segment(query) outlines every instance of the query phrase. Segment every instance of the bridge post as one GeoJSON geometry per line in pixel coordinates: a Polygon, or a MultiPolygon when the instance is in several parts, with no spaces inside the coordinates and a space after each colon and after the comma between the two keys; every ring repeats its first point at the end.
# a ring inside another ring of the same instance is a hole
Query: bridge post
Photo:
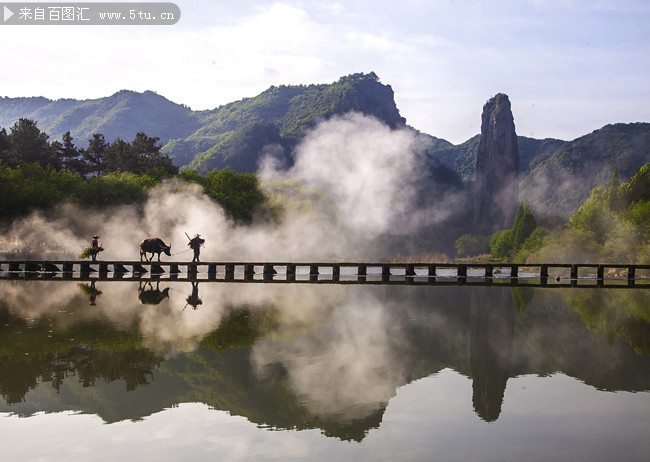
{"type": "Polygon", "coordinates": [[[415,265],[413,264],[407,264],[405,269],[405,273],[407,277],[414,277],[417,275],[415,269],[415,265]]]}
{"type": "Polygon", "coordinates": [[[113,266],[113,272],[117,274],[121,274],[129,272],[128,271],[125,266],[124,266],[120,263],[114,263],[113,266]]]}
{"type": "Polygon", "coordinates": [[[274,276],[278,272],[274,269],[274,265],[269,263],[265,263],[263,266],[263,277],[264,281],[272,281],[274,276]]]}
{"type": "Polygon", "coordinates": [[[604,284],[604,265],[598,265],[597,270],[597,285],[599,286],[603,286],[604,284]]]}
{"type": "Polygon", "coordinates": [[[573,287],[577,287],[578,283],[578,266],[577,264],[573,264],[571,265],[570,274],[571,286],[573,287]]]}
{"type": "Polygon", "coordinates": [[[388,282],[390,279],[391,274],[390,269],[390,265],[388,264],[383,264],[382,267],[382,282],[388,282]]]}
{"type": "Polygon", "coordinates": [[[286,265],[286,277],[288,281],[295,281],[296,275],[296,264],[290,263],[286,265]]]}
{"type": "Polygon", "coordinates": [[[513,265],[511,266],[510,277],[512,279],[516,279],[520,276],[518,276],[519,270],[519,266],[517,265],[513,265]]]}
{"type": "Polygon", "coordinates": [[[225,277],[226,281],[233,281],[234,279],[235,265],[233,264],[226,264],[225,267],[225,277]]]}
{"type": "Polygon", "coordinates": [[[435,264],[429,264],[427,273],[428,277],[432,277],[435,278],[437,274],[437,268],[435,264]]]}
{"type": "Polygon", "coordinates": [[[80,272],[83,274],[89,274],[90,272],[94,272],[94,271],[91,267],[89,262],[81,262],[80,266],[81,266],[80,272]]]}
{"type": "Polygon", "coordinates": [[[255,272],[254,269],[254,265],[252,264],[245,264],[244,267],[244,280],[249,281],[253,280],[255,272]]]}
{"type": "Polygon", "coordinates": [[[169,268],[170,274],[177,274],[180,272],[179,269],[179,265],[175,263],[171,263],[169,268]]]}
{"type": "Polygon", "coordinates": [[[315,264],[311,264],[309,267],[309,273],[310,273],[309,277],[312,282],[318,281],[319,273],[320,275],[319,269],[319,265],[315,264]]]}
{"type": "Polygon", "coordinates": [[[493,277],[493,268],[494,268],[492,264],[486,264],[485,267],[485,280],[491,282],[493,277]]]}
{"type": "Polygon", "coordinates": [[[198,266],[196,262],[191,262],[193,263],[188,263],[187,267],[187,271],[188,277],[196,277],[198,273],[198,266]]]}
{"type": "Polygon", "coordinates": [[[132,272],[135,273],[144,273],[148,272],[147,270],[144,266],[139,263],[134,263],[133,265],[132,272]]]}
{"type": "Polygon", "coordinates": [[[360,276],[366,276],[367,274],[367,265],[362,263],[360,264],[358,264],[357,271],[357,275],[360,276]]]}
{"type": "Polygon", "coordinates": [[[340,279],[340,265],[336,263],[335,262],[332,266],[332,277],[333,281],[339,281],[340,279]]]}
{"type": "Polygon", "coordinates": [[[467,278],[467,270],[468,268],[466,264],[458,264],[457,269],[457,279],[458,283],[465,283],[467,278]]]}
{"type": "Polygon", "coordinates": [[[11,261],[9,264],[9,271],[12,272],[19,272],[20,270],[20,262],[15,261],[11,261]]]}
{"type": "Polygon", "coordinates": [[[548,281],[548,265],[544,264],[543,263],[540,267],[540,285],[542,286],[546,286],[548,281]]]}
{"type": "Polygon", "coordinates": [[[628,286],[634,286],[635,284],[635,272],[636,268],[634,265],[630,265],[629,267],[628,265],[628,272],[627,276],[628,282],[628,286]]]}

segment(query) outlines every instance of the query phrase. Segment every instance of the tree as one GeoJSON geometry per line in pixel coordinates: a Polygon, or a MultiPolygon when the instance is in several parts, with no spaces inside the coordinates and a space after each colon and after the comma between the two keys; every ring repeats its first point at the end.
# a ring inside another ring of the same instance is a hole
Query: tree
{"type": "Polygon", "coordinates": [[[10,145],[8,157],[8,163],[13,166],[37,163],[44,167],[50,164],[55,167],[59,167],[58,160],[53,154],[50,144],[48,142],[49,136],[38,128],[36,122],[30,119],[20,118],[12,127],[8,139],[10,145]]]}
{"type": "Polygon", "coordinates": [[[234,218],[249,223],[252,219],[255,208],[259,206],[265,201],[265,197],[259,187],[259,183],[256,175],[249,173],[237,173],[229,169],[217,171],[211,171],[206,175],[204,189],[207,194],[221,204],[228,213],[234,218]]]}
{"type": "Polygon", "coordinates": [[[610,185],[605,199],[605,203],[610,210],[617,212],[623,209],[625,205],[624,202],[624,189],[621,187],[618,173],[619,172],[615,171],[610,182],[610,185]]]}
{"type": "Polygon", "coordinates": [[[170,174],[178,174],[178,167],[174,166],[172,160],[166,155],[161,154],[162,145],[158,144],[159,137],[150,137],[143,132],[138,132],[131,144],[132,152],[135,159],[135,164],[133,172],[138,173],[151,173],[158,168],[162,168],[170,174]]]}
{"type": "Polygon", "coordinates": [[[58,155],[61,164],[61,168],[68,172],[75,172],[83,175],[86,169],[80,152],[73,143],[73,138],[69,130],[62,137],[63,142],[58,149],[58,155]]]}
{"type": "Polygon", "coordinates": [[[82,152],[82,156],[89,166],[89,171],[96,174],[97,176],[103,172],[105,168],[104,166],[106,153],[109,145],[106,142],[103,134],[95,133],[92,139],[89,141],[88,148],[82,152]]]}
{"type": "Polygon", "coordinates": [[[0,161],[7,163],[9,163],[9,151],[11,146],[10,144],[9,137],[5,128],[0,128],[0,161]]]}
{"type": "Polygon", "coordinates": [[[476,255],[480,255],[489,252],[488,240],[485,237],[468,234],[464,234],[457,239],[454,245],[459,257],[476,255]]]}
{"type": "Polygon", "coordinates": [[[537,227],[536,220],[529,207],[528,204],[522,203],[524,204],[519,204],[513,226],[512,231],[512,242],[513,250],[516,251],[521,247],[524,242],[533,232],[537,227]]]}

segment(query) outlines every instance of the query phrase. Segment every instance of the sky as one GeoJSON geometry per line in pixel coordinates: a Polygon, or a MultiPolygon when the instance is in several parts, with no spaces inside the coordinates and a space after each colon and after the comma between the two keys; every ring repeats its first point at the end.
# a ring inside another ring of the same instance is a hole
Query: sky
{"type": "Polygon", "coordinates": [[[152,90],[174,102],[199,110],[212,108],[247,97],[253,97],[273,85],[330,83],[347,74],[373,71],[394,90],[397,107],[410,126],[458,145],[480,132],[481,106],[500,91],[510,97],[518,135],[571,140],[613,122],[650,122],[650,3],[645,0],[475,0],[427,0],[271,1],[177,1],[181,19],[172,26],[0,26],[3,62],[0,68],[0,97],[38,96],[82,99],[106,97],[122,89],[140,91],[152,90]]]}

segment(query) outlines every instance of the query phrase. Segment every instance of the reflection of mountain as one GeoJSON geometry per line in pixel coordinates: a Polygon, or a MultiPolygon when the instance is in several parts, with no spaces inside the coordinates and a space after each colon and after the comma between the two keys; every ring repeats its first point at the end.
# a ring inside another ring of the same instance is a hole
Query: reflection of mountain
{"type": "Polygon", "coordinates": [[[474,409],[481,418],[488,422],[496,420],[500,414],[507,381],[510,376],[512,342],[514,333],[515,312],[511,294],[506,291],[500,291],[492,295],[493,303],[488,306],[476,299],[477,293],[472,293],[471,355],[473,386],[473,399],[474,409]]]}
{"type": "MultiPolygon", "coordinates": [[[[337,308],[315,321],[313,315],[295,328],[286,328],[290,303],[269,289],[264,302],[243,302],[244,309],[229,309],[193,352],[162,358],[144,348],[136,325],[126,333],[103,319],[55,328],[56,343],[44,342],[51,320],[30,323],[15,314],[0,297],[0,367],[13,373],[0,375],[0,391],[7,405],[0,400],[0,410],[28,414],[40,411],[78,410],[99,415],[107,422],[140,418],[184,402],[200,402],[235,415],[241,415],[261,426],[286,429],[320,428],[326,435],[348,440],[362,440],[370,428],[379,427],[387,404],[399,387],[448,367],[474,379],[473,401],[476,413],[487,422],[498,418],[509,376],[562,372],[603,390],[650,390],[650,358],[636,355],[626,342],[586,329],[579,316],[568,310],[563,296],[574,291],[537,289],[532,298],[517,296],[517,318],[510,289],[495,287],[460,287],[358,286],[349,289],[337,308]],[[57,367],[66,373],[56,375],[57,367]]],[[[627,318],[623,324],[629,330],[647,329],[648,321],[641,319],[627,318]]],[[[623,292],[644,298],[647,307],[649,291],[615,291],[619,301],[623,292]]],[[[215,307],[206,303],[201,310],[183,312],[190,315],[206,314],[215,307]]],[[[110,298],[110,288],[103,287],[102,303],[110,298]]],[[[148,315],[161,315],[157,308],[148,315]]],[[[241,284],[243,293],[252,289],[241,284]]]]}

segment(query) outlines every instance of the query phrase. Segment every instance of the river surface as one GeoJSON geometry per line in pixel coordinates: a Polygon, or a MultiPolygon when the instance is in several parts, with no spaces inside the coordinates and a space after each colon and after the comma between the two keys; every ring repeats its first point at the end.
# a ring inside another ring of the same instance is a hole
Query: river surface
{"type": "Polygon", "coordinates": [[[124,281],[0,280],[0,427],[3,461],[262,460],[612,461],[648,461],[650,445],[650,289],[641,289],[302,284],[275,284],[161,281],[124,281]]]}

